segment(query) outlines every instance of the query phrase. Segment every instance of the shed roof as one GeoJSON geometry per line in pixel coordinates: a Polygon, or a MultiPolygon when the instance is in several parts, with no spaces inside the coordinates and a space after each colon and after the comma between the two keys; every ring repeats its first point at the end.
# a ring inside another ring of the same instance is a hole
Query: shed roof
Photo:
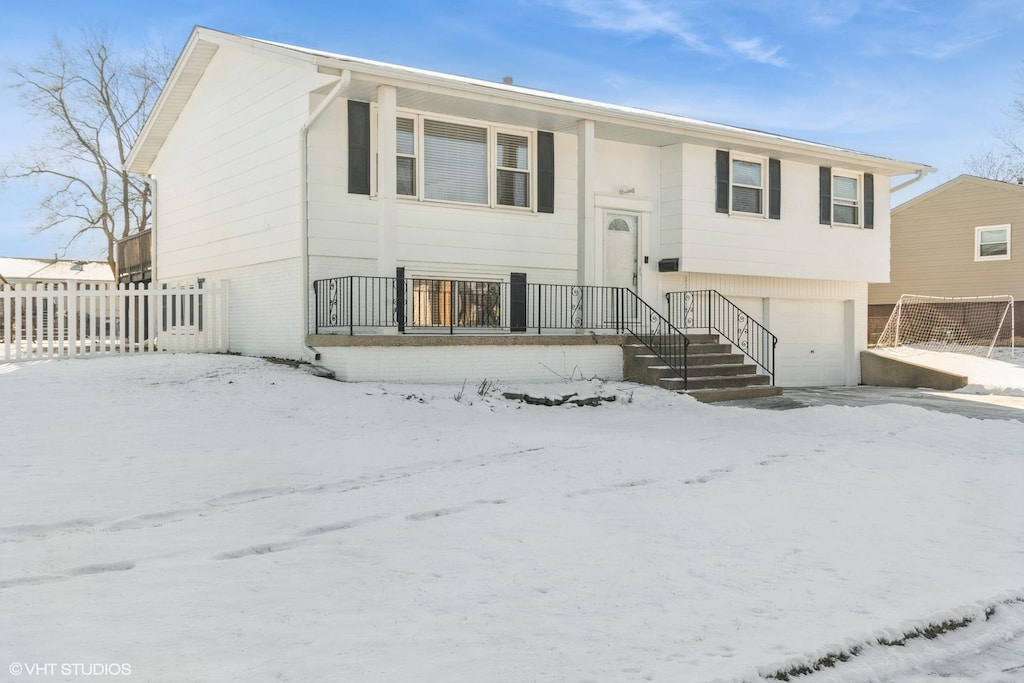
{"type": "Polygon", "coordinates": [[[7,280],[53,281],[60,282],[70,281],[113,282],[114,278],[110,265],[105,261],[91,261],[68,259],[40,259],[5,257],[0,257],[0,274],[7,280]]]}

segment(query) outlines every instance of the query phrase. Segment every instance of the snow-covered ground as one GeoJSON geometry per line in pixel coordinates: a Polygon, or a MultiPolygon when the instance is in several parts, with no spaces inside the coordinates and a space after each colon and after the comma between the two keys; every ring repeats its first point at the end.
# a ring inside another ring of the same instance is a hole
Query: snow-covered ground
{"type": "Polygon", "coordinates": [[[969,385],[958,391],[962,393],[1024,397],[1024,349],[992,348],[991,357],[984,356],[987,349],[979,348],[975,354],[955,353],[937,351],[912,347],[899,347],[895,348],[875,348],[875,352],[968,377],[969,385]]]}
{"type": "Polygon", "coordinates": [[[6,411],[0,463],[0,676],[26,681],[32,664],[87,664],[115,681],[113,665],[129,665],[132,680],[181,681],[751,681],[809,665],[831,654],[858,651],[850,661],[797,680],[880,681],[1013,681],[1024,676],[1024,610],[1024,423],[974,419],[894,405],[861,408],[826,406],[779,412],[706,405],[676,394],[623,383],[485,387],[343,384],[249,357],[168,355],[0,365],[0,396],[6,411]],[[510,392],[616,396],[597,407],[532,407],[500,396],[510,392]],[[880,646],[935,623],[974,620],[933,640],[915,637],[901,647],[880,646]]]}

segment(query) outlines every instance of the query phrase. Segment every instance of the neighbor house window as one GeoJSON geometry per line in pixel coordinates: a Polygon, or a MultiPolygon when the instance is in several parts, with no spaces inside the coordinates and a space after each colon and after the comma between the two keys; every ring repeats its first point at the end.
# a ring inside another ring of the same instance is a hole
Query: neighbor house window
{"type": "Polygon", "coordinates": [[[533,180],[533,134],[464,122],[434,119],[418,115],[397,117],[397,194],[421,199],[491,206],[532,208],[533,180]]]}
{"type": "Polygon", "coordinates": [[[763,215],[763,164],[759,161],[734,158],[731,161],[731,212],[763,215]]]}
{"type": "Polygon", "coordinates": [[[1006,260],[1010,259],[1010,225],[1002,225],[998,226],[989,226],[977,227],[975,233],[975,261],[1006,260]]]}

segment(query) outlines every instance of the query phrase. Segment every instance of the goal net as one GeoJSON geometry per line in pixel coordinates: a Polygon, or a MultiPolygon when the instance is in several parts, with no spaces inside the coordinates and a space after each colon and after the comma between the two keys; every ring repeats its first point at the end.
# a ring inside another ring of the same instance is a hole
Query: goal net
{"type": "Polygon", "coordinates": [[[932,350],[990,356],[996,346],[1014,347],[1014,303],[1011,295],[977,297],[936,297],[904,294],[900,298],[875,346],[882,347],[910,346],[932,350]]]}

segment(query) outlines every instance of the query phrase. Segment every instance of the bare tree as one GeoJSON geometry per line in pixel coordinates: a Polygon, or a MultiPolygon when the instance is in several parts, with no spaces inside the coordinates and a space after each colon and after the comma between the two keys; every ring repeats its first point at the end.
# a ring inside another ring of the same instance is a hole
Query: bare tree
{"type": "Polygon", "coordinates": [[[107,35],[100,33],[85,33],[79,43],[71,46],[56,36],[48,52],[34,64],[10,68],[23,108],[48,126],[45,139],[0,169],[0,180],[35,179],[45,190],[40,202],[41,220],[33,230],[37,233],[57,228],[72,231],[66,247],[91,231],[101,231],[106,239],[107,260],[115,270],[115,241],[149,227],[152,206],[150,189],[144,178],[124,171],[124,162],[174,62],[166,51],[149,50],[131,58],[118,58],[107,35]]]}
{"type": "Polygon", "coordinates": [[[1018,92],[1011,106],[1009,114],[1010,124],[999,129],[995,135],[998,142],[996,146],[985,149],[971,156],[965,164],[966,169],[972,174],[988,178],[1010,182],[1020,182],[1024,177],[1024,66],[1017,76],[1018,92]]]}

